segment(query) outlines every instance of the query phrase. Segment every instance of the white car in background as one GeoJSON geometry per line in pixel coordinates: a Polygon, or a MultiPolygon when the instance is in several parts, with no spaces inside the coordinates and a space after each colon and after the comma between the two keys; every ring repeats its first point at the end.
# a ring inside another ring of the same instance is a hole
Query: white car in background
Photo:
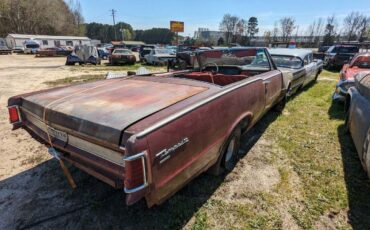
{"type": "Polygon", "coordinates": [[[154,48],[156,49],[152,49],[149,54],[145,55],[143,60],[144,62],[145,63],[151,65],[162,65],[166,64],[170,61],[174,61],[176,59],[176,55],[169,49],[159,48],[154,48]]]}
{"type": "Polygon", "coordinates": [[[269,52],[274,62],[277,67],[283,74],[284,84],[286,88],[288,97],[296,92],[303,87],[314,81],[316,81],[323,68],[323,64],[322,60],[314,59],[312,50],[307,49],[287,48],[271,48],[269,52]]]}

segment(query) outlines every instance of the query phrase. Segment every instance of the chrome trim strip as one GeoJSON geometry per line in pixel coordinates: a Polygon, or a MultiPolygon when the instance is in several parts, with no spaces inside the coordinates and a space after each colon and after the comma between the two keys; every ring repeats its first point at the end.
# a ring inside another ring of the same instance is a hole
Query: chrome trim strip
{"type": "MultiPolygon", "coordinates": [[[[208,103],[222,96],[246,85],[257,81],[263,81],[263,79],[261,78],[251,80],[250,78],[249,81],[243,82],[237,85],[232,86],[210,97],[196,103],[172,115],[171,115],[164,119],[156,123],[140,132],[136,135],[137,138],[141,138],[148,134],[165,125],[182,116],[198,108],[203,105],[208,103]]],[[[273,70],[276,71],[278,70],[273,70]]]]}
{"type": "MultiPolygon", "coordinates": [[[[92,143],[72,135],[68,134],[68,140],[67,144],[71,146],[79,149],[88,153],[96,156],[103,159],[120,166],[124,166],[124,162],[120,153],[98,145],[92,143]]],[[[29,111],[23,108],[21,108],[24,113],[26,116],[26,120],[27,120],[34,125],[40,129],[44,132],[46,132],[48,126],[44,123],[32,113],[29,111]]]]}
{"type": "Polygon", "coordinates": [[[129,156],[122,159],[125,161],[133,161],[141,158],[143,170],[143,184],[134,188],[130,189],[127,189],[125,186],[124,188],[124,192],[127,193],[134,193],[139,191],[147,187],[148,186],[147,177],[146,166],[145,162],[146,156],[146,151],[144,151],[132,156],[129,156]]]}

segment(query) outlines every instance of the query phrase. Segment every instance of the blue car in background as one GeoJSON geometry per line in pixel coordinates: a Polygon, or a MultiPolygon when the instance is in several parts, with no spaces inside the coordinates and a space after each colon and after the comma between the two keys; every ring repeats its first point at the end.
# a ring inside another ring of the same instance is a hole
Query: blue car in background
{"type": "Polygon", "coordinates": [[[99,48],[97,49],[99,57],[104,60],[107,60],[109,57],[110,56],[110,52],[107,52],[109,51],[103,48],[99,48]]]}

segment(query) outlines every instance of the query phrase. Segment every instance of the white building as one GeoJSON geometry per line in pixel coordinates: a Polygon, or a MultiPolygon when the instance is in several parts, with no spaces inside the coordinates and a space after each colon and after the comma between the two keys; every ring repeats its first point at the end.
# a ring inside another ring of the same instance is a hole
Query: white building
{"type": "Polygon", "coordinates": [[[41,48],[57,47],[62,46],[71,46],[73,47],[79,45],[91,45],[91,39],[87,37],[67,36],[59,36],[39,35],[35,35],[15,34],[8,34],[8,35],[5,39],[8,47],[13,48],[17,46],[19,47],[23,47],[24,46],[24,42],[28,40],[33,40],[39,43],[41,48]]]}

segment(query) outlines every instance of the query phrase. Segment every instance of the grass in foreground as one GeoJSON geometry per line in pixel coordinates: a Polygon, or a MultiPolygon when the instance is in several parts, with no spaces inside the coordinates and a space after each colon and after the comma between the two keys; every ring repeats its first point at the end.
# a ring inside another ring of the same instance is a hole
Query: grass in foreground
{"type": "MultiPolygon", "coordinates": [[[[331,97],[338,74],[324,71],[316,84],[305,89],[289,101],[282,114],[268,113],[256,126],[252,131],[257,133],[260,141],[254,146],[260,148],[258,154],[244,156],[232,173],[224,177],[216,177],[206,174],[200,176],[163,204],[148,210],[143,202],[129,207],[123,205],[122,197],[117,195],[106,201],[96,202],[93,209],[88,210],[89,214],[111,227],[130,225],[140,229],[177,229],[182,228],[195,229],[291,229],[295,227],[305,229],[320,229],[332,227],[339,229],[367,229],[370,224],[370,184],[361,166],[350,137],[344,130],[344,114],[342,105],[331,102],[331,97]],[[263,167],[261,173],[277,170],[278,183],[273,183],[269,189],[254,190],[248,186],[243,185],[245,175],[253,173],[248,165],[263,167]]],[[[251,138],[247,135],[242,141],[249,142],[251,138]]]]}
{"type": "MultiPolygon", "coordinates": [[[[332,103],[331,97],[336,82],[330,79],[337,79],[337,74],[324,71],[321,76],[322,80],[310,87],[305,89],[288,103],[282,115],[278,116],[269,126],[261,137],[272,142],[272,161],[266,162],[279,168],[280,181],[271,192],[247,193],[246,198],[252,203],[244,204],[235,199],[235,202],[213,202],[212,198],[196,212],[193,229],[219,228],[270,229],[276,229],[289,228],[293,225],[304,229],[318,229],[333,226],[339,229],[365,229],[369,227],[370,221],[370,185],[361,166],[351,139],[344,129],[344,116],[343,105],[336,103],[332,103]],[[288,216],[291,221],[290,226],[284,225],[288,216]],[[289,214],[284,214],[285,210],[289,214]]],[[[265,118],[260,122],[266,122],[265,118]]]]}

